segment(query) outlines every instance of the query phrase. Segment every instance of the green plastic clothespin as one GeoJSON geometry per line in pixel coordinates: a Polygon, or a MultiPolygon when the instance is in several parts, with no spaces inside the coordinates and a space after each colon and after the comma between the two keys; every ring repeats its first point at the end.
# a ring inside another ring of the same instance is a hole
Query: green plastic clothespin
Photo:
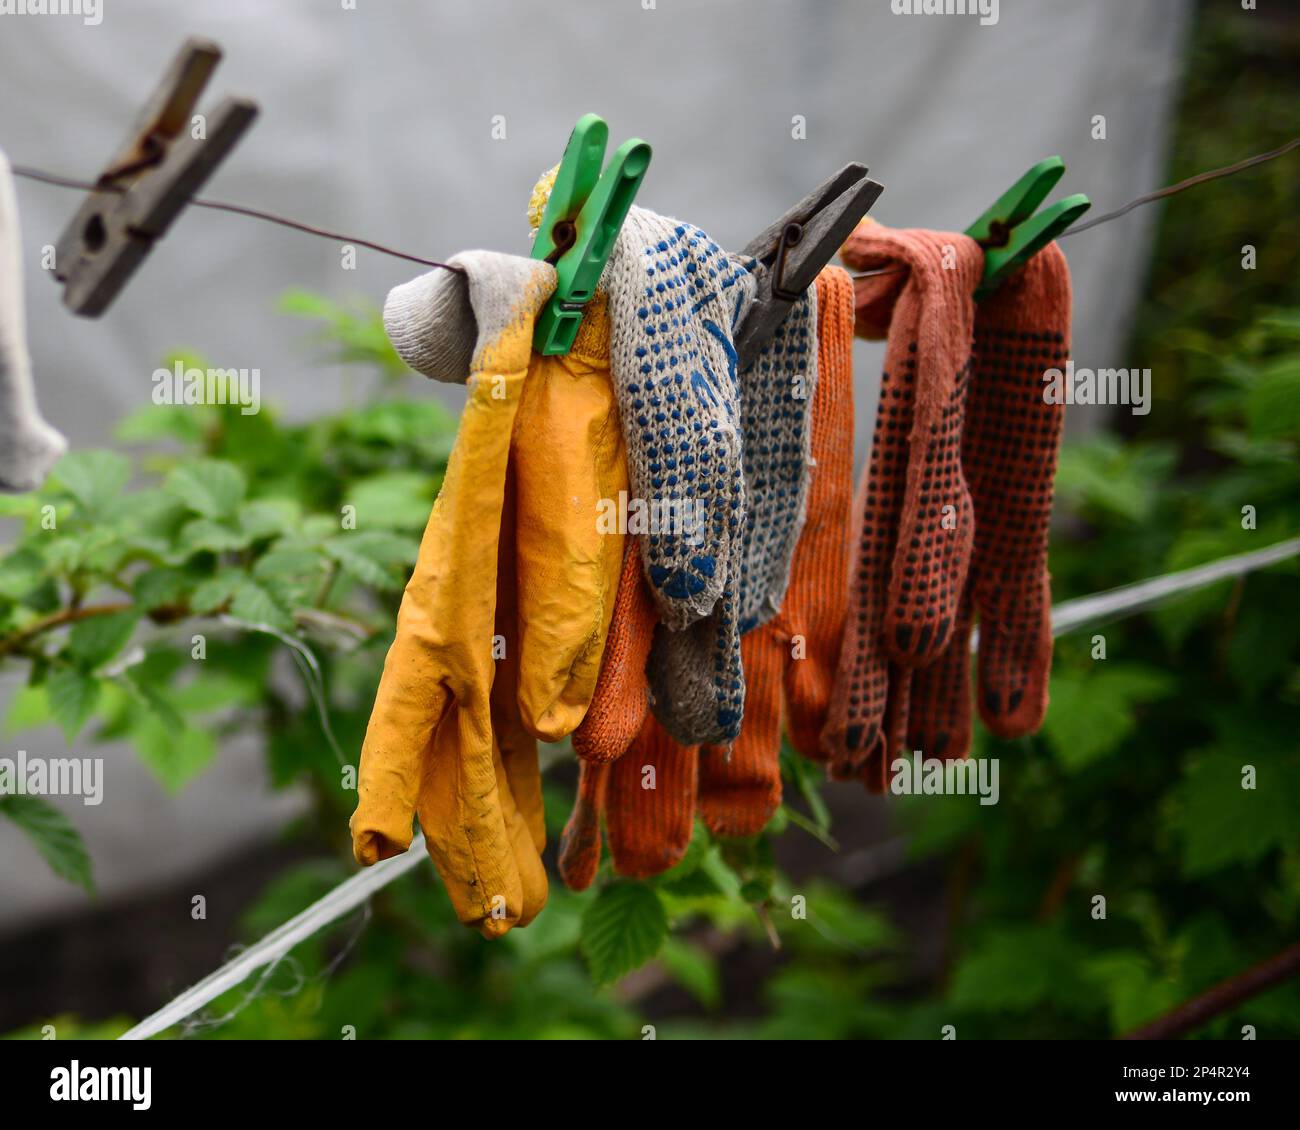
{"type": "Polygon", "coordinates": [[[531,252],[533,258],[553,262],[558,274],[557,289],[536,321],[533,349],[544,355],[565,354],[571,349],[581,323],[584,306],[590,301],[649,164],[652,148],[641,139],[632,139],[619,146],[602,175],[601,170],[609,132],[606,122],[596,114],[586,114],[577,122],[568,143],[531,252]]]}
{"type": "Polygon", "coordinates": [[[1085,194],[1074,194],[1060,201],[1035,216],[1035,211],[1065,172],[1065,164],[1058,155],[1039,162],[1024,175],[967,229],[966,233],[985,249],[984,272],[975,296],[977,300],[987,297],[1007,278],[1070,226],[1092,206],[1085,194]]]}

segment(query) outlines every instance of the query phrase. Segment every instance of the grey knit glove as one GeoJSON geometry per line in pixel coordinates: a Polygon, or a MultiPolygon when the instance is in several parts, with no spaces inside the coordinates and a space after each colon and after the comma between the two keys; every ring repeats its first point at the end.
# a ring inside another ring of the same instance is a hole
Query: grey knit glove
{"type": "Polygon", "coordinates": [[[739,373],[746,501],[746,518],[736,565],[710,615],[678,632],[658,627],[647,666],[655,717],[679,744],[726,745],[738,736],[743,717],[746,689],[740,649],[741,635],[768,621],[780,610],[789,582],[793,553],[805,521],[811,446],[810,407],[817,383],[815,285],[796,305],[750,366],[739,373]]]}

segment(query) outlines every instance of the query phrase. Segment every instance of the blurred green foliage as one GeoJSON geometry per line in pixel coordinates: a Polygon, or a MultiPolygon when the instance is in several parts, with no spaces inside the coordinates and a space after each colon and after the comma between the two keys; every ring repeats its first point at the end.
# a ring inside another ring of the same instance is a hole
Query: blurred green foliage
{"type": "MultiPolygon", "coordinates": [[[[430,868],[421,868],[377,894],[369,905],[214,1004],[179,1034],[220,1038],[655,1037],[1102,1038],[1134,1027],[1291,942],[1300,923],[1300,587],[1293,564],[1200,591],[1144,616],[1079,632],[1060,640],[1044,732],[1012,744],[977,735],[977,755],[1003,759],[1001,803],[985,808],[964,797],[912,797],[895,801],[919,875],[943,874],[946,921],[937,973],[871,892],[787,880],[773,861],[778,837],[810,835],[834,844],[816,770],[786,751],[787,804],[757,841],[714,842],[701,827],[681,865],[646,884],[614,878],[606,863],[593,890],[576,896],[557,885],[537,922],[490,945],[457,924],[430,868]],[[767,954],[741,1000],[726,988],[728,962],[767,954]],[[646,999],[667,984],[684,1003],[648,1020],[646,999]]],[[[6,720],[10,732],[54,720],[68,733],[127,739],[166,788],[181,789],[213,759],[224,733],[260,729],[274,785],[308,782],[317,803],[295,834],[321,845],[321,859],[283,872],[245,916],[249,941],[270,931],[350,874],[344,826],[353,802],[342,775],[359,748],[402,585],[449,453],[456,421],[424,395],[404,396],[405,373],[376,317],[301,292],[285,299],[287,312],[314,320],[328,354],[361,375],[350,409],[298,424],[228,408],[147,408],[122,423],[119,440],[145,449],[138,461],[109,450],[68,455],[40,493],[0,502],[23,532],[0,562],[0,655],[31,671],[6,720]],[[201,634],[205,661],[190,661],[201,634]]],[[[1176,197],[1164,207],[1155,262],[1128,356],[1154,371],[1154,409],[1064,451],[1057,485],[1064,521],[1051,551],[1057,600],[1268,545],[1300,530],[1300,217],[1300,160],[1292,157],[1176,197]],[[1254,270],[1243,270],[1244,246],[1256,247],[1254,270]]],[[[1206,8],[1196,36],[1173,145],[1172,181],[1300,135],[1300,25],[1224,8],[1206,8]]],[[[63,877],[91,888],[92,864],[67,818],[32,797],[0,801],[63,877]]],[[[1287,984],[1252,1000],[1197,1033],[1237,1038],[1247,1022],[1264,1038],[1300,1037],[1300,985],[1287,984]]],[[[113,1035],[127,1023],[56,1019],[60,1035],[113,1035]]],[[[558,834],[570,799],[548,780],[547,823],[558,834]]]]}

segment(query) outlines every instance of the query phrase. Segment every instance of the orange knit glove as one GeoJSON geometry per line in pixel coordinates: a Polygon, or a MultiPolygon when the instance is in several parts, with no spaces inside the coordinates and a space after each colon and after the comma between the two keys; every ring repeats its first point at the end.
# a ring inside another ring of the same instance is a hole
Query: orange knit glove
{"type": "Polygon", "coordinates": [[[856,543],[843,645],[830,716],[821,739],[834,776],[846,777],[867,770],[874,779],[889,756],[885,729],[903,730],[906,698],[901,687],[891,693],[891,667],[910,669],[930,664],[946,647],[956,623],[973,541],[972,504],[961,467],[960,439],[974,320],[973,294],[982,269],[983,253],[973,239],[954,233],[893,230],[865,222],[851,235],[842,252],[845,263],[857,269],[886,268],[886,274],[859,281],[856,331],[863,336],[889,336],[871,458],[855,497],[851,526],[856,543]]]}
{"type": "Polygon", "coordinates": [[[1033,258],[977,308],[974,369],[963,447],[963,462],[975,507],[975,545],[961,621],[947,652],[934,666],[915,673],[912,689],[913,721],[908,733],[908,744],[929,756],[959,758],[967,755],[971,739],[970,636],[975,612],[980,618],[978,707],[985,725],[1000,738],[1020,737],[1037,730],[1045,714],[1052,653],[1047,553],[1054,480],[1065,406],[1045,402],[1043,375],[1048,368],[1064,368],[1069,353],[1071,289],[1065,257],[1054,243],[1033,258]]]}
{"type": "Polygon", "coordinates": [[[725,837],[757,835],[781,804],[780,750],[783,702],[786,728],[795,749],[805,757],[822,761],[819,737],[829,709],[841,645],[847,600],[848,535],[851,506],[854,432],[852,374],[854,291],[851,277],[839,267],[828,267],[818,275],[818,379],[812,406],[811,467],[806,519],[792,560],[791,579],[781,611],[772,621],[742,639],[742,655],[748,692],[744,725],[728,756],[725,749],[707,748],[700,754],[699,810],[710,830],[725,837]]]}

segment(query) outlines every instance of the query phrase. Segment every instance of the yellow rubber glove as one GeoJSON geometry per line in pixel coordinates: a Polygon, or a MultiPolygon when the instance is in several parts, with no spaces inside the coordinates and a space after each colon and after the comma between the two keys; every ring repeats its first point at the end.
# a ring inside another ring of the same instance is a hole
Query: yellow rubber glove
{"type": "Polygon", "coordinates": [[[502,522],[507,519],[507,477],[513,428],[532,360],[533,318],[555,288],[554,270],[542,262],[511,258],[505,262],[514,277],[494,281],[493,295],[475,303],[478,334],[467,400],[441,492],[436,500],[399,613],[396,639],[389,650],[362,752],[357,807],[351,821],[354,855],[365,865],[404,852],[412,839],[412,818],[418,811],[427,846],[461,921],[492,937],[533,916],[545,900],[545,877],[538,854],[537,822],[520,813],[508,777],[503,750],[523,784],[537,773],[516,733],[503,724],[504,743],[495,738],[490,698],[496,672],[498,560],[502,522]]]}
{"type": "Polygon", "coordinates": [[[588,306],[575,343],[568,355],[534,358],[516,420],[511,460],[518,487],[517,556],[519,583],[520,666],[519,705],[525,727],[540,740],[556,741],[572,733],[582,721],[592,700],[622,570],[625,531],[609,520],[628,484],[625,450],[613,389],[609,377],[609,331],[604,294],[599,292],[588,306]]]}

